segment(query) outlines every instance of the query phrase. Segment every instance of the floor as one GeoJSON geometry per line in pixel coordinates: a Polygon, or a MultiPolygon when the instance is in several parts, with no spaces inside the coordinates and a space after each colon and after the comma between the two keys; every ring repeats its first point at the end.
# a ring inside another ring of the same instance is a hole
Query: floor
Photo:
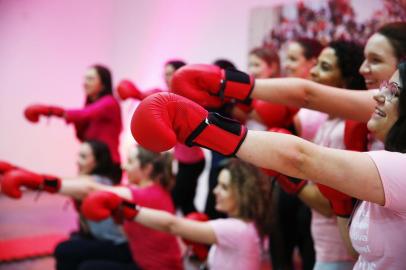
{"type": "MultiPolygon", "coordinates": [[[[0,193],[0,240],[10,239],[18,237],[31,236],[35,236],[45,234],[67,234],[76,229],[76,219],[77,215],[69,199],[60,195],[50,194],[43,192],[39,194],[32,191],[25,191],[22,199],[17,200],[8,198],[0,193]]],[[[28,269],[33,270],[39,269],[44,270],[49,270],[54,269],[54,262],[51,256],[33,259],[8,263],[0,263],[0,270],[24,270],[28,269]]]]}

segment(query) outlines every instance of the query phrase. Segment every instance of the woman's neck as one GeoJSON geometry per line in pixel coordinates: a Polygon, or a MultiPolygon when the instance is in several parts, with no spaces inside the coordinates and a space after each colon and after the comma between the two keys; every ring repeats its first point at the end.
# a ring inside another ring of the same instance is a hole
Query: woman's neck
{"type": "Polygon", "coordinates": [[[154,181],[150,179],[143,179],[139,182],[138,186],[142,188],[144,188],[150,186],[154,184],[154,181]]]}

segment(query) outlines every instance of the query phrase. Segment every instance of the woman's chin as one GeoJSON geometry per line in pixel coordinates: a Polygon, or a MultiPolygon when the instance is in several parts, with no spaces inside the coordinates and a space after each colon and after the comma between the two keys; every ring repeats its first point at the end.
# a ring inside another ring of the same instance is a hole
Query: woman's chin
{"type": "Polygon", "coordinates": [[[220,205],[216,204],[215,206],[215,210],[219,212],[224,213],[224,211],[220,205]]]}

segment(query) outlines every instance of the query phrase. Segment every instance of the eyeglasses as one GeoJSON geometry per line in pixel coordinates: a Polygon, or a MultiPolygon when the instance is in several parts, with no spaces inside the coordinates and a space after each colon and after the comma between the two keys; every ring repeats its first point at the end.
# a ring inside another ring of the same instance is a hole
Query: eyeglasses
{"type": "Polygon", "coordinates": [[[386,80],[382,82],[379,88],[379,93],[383,96],[384,96],[386,101],[391,102],[394,97],[399,97],[401,88],[398,83],[394,82],[390,82],[386,80]]]}

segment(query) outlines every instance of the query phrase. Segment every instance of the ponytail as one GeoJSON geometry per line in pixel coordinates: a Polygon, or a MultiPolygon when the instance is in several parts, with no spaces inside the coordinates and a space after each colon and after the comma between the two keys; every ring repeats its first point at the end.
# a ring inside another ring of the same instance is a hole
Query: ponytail
{"type": "Polygon", "coordinates": [[[169,190],[173,187],[174,181],[174,176],[172,172],[172,154],[168,152],[162,153],[155,153],[148,150],[138,145],[138,160],[139,158],[141,168],[145,167],[148,163],[152,165],[152,169],[151,173],[149,177],[153,180],[158,182],[161,186],[167,190],[169,190]]]}

